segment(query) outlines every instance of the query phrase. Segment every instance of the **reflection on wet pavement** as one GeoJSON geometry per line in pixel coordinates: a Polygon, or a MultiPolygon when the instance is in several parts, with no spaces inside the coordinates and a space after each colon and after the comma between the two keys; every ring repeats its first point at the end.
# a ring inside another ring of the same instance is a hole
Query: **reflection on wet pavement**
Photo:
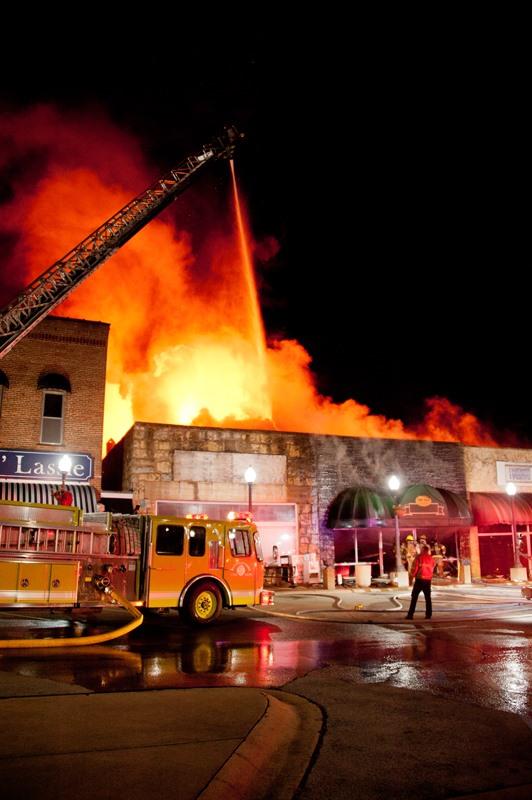
{"type": "MultiPolygon", "coordinates": [[[[500,621],[463,622],[441,627],[426,625],[333,625],[265,617],[242,612],[224,615],[217,624],[204,630],[188,629],[175,616],[152,620],[123,640],[108,646],[42,651],[4,651],[0,656],[0,670],[78,685],[94,691],[136,690],[206,686],[245,686],[280,687],[312,670],[331,665],[343,665],[346,680],[358,683],[388,683],[393,686],[420,690],[526,716],[531,710],[532,666],[529,629],[525,626],[500,626],[500,621]]],[[[42,635],[58,635],[55,623],[53,632],[43,620],[42,635]]],[[[83,632],[94,632],[94,625],[83,632]]]]}

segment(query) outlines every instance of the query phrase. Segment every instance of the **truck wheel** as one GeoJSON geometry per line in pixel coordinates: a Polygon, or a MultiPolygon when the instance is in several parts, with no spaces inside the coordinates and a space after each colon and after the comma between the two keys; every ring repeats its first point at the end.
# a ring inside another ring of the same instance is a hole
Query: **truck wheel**
{"type": "Polygon", "coordinates": [[[222,599],[220,590],[216,584],[211,582],[204,582],[191,588],[186,597],[184,609],[187,620],[193,624],[204,625],[211,623],[220,615],[222,608],[222,599]]]}

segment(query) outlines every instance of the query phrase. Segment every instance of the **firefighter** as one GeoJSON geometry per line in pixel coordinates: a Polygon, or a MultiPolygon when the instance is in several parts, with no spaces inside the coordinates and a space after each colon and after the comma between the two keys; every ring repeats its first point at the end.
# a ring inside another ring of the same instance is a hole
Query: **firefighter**
{"type": "Polygon", "coordinates": [[[405,619],[413,619],[414,614],[419,594],[423,592],[425,599],[425,618],[430,619],[432,615],[431,586],[431,582],[434,569],[434,560],[430,552],[430,547],[424,544],[421,548],[421,553],[417,556],[413,567],[414,585],[412,590],[410,607],[405,619]]]}
{"type": "Polygon", "coordinates": [[[443,578],[444,576],[444,562],[446,553],[446,549],[444,545],[439,543],[437,540],[433,540],[431,548],[432,555],[434,559],[435,565],[435,571],[438,577],[443,578]]]}
{"type": "Polygon", "coordinates": [[[73,495],[66,487],[62,487],[55,492],[54,491],[53,498],[57,501],[59,505],[66,506],[72,506],[73,502],[73,495]]]}
{"type": "Polygon", "coordinates": [[[410,577],[412,572],[412,568],[417,554],[416,545],[414,538],[412,534],[408,534],[401,546],[401,557],[404,564],[408,571],[410,577]]]}

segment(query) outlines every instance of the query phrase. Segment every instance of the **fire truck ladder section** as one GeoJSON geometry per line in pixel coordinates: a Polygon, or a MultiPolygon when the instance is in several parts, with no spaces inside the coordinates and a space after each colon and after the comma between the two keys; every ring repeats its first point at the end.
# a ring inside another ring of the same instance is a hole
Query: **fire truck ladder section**
{"type": "Polygon", "coordinates": [[[6,307],[0,313],[0,358],[8,352],[36,325],[60,303],[83,281],[186,189],[193,179],[212,161],[224,158],[231,158],[238,140],[243,136],[233,127],[227,127],[222,135],[196,153],[187,157],[175,168],[130,202],[38,277],[6,307]]]}

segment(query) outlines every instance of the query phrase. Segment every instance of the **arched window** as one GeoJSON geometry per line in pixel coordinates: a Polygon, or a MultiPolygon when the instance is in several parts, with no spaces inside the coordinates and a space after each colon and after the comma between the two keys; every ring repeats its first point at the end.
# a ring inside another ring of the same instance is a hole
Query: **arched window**
{"type": "Polygon", "coordinates": [[[64,415],[65,411],[65,394],[71,392],[71,387],[68,378],[57,373],[47,373],[39,376],[37,387],[43,391],[41,432],[41,444],[63,444],[64,415]]]}
{"type": "Polygon", "coordinates": [[[0,370],[0,417],[2,412],[2,408],[3,394],[5,389],[9,388],[9,381],[7,376],[3,370],[0,370]]]}

